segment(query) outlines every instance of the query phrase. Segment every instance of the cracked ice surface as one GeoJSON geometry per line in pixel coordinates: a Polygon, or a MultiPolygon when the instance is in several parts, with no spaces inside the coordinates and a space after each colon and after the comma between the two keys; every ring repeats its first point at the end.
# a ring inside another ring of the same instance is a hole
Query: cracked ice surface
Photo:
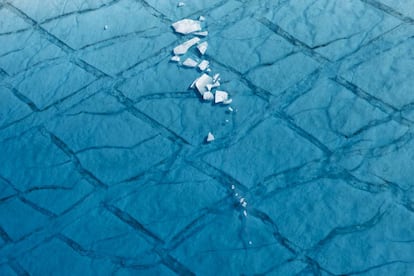
{"type": "Polygon", "coordinates": [[[414,12],[412,1],[372,0],[211,1],[105,0],[0,0],[0,275],[354,275],[414,275],[414,142],[413,138],[414,12]]]}

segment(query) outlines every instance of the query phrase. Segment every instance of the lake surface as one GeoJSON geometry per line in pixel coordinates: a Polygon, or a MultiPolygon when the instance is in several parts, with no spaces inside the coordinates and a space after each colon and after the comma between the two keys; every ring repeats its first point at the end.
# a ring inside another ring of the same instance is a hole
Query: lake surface
{"type": "Polygon", "coordinates": [[[208,1],[132,0],[0,0],[0,275],[387,275],[414,275],[414,6],[411,0],[212,0],[208,1]],[[181,19],[192,19],[180,27],[190,33],[181,33],[171,25],[181,19]]]}

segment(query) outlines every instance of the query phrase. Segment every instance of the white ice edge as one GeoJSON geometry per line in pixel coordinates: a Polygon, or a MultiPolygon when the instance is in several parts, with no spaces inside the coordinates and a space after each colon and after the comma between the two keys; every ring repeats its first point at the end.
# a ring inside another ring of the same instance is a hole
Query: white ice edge
{"type": "Polygon", "coordinates": [[[200,41],[200,38],[196,37],[195,37],[191,39],[190,39],[179,45],[174,48],[173,51],[175,55],[182,55],[186,53],[187,53],[188,49],[195,45],[196,44],[200,41]]]}
{"type": "Polygon", "coordinates": [[[201,30],[201,26],[200,21],[196,20],[188,19],[183,19],[172,24],[173,29],[174,27],[175,32],[183,34],[188,34],[199,31],[201,30]]]}

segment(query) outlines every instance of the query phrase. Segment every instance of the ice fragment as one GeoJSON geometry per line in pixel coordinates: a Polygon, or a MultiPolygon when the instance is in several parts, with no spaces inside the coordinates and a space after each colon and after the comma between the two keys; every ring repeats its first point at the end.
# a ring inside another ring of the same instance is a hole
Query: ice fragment
{"type": "Polygon", "coordinates": [[[207,101],[210,101],[214,99],[214,94],[212,92],[208,91],[203,94],[203,99],[207,101]]]}
{"type": "Polygon", "coordinates": [[[175,55],[180,55],[185,54],[188,50],[190,48],[194,45],[198,43],[200,40],[200,38],[195,37],[175,47],[173,51],[175,55]]]}
{"type": "Polygon", "coordinates": [[[198,68],[202,71],[206,70],[208,68],[209,64],[210,63],[206,60],[203,60],[203,62],[202,60],[198,66],[198,68]]]}
{"type": "Polygon", "coordinates": [[[200,16],[199,19],[199,21],[205,21],[205,17],[204,16],[200,16]]]}
{"type": "Polygon", "coordinates": [[[214,141],[215,137],[214,136],[211,132],[209,132],[206,139],[207,142],[211,142],[214,141]]]}
{"type": "Polygon", "coordinates": [[[191,87],[195,87],[202,96],[206,92],[210,90],[208,88],[207,90],[207,85],[212,84],[212,79],[209,75],[205,74],[204,74],[194,81],[191,87]]]}
{"type": "Polygon", "coordinates": [[[198,64],[198,62],[190,58],[187,58],[183,63],[184,66],[189,67],[196,67],[198,64]]]}
{"type": "Polygon", "coordinates": [[[215,103],[220,103],[226,101],[228,98],[228,93],[225,91],[217,90],[215,93],[215,103]]]}
{"type": "Polygon", "coordinates": [[[178,2],[177,7],[181,7],[185,6],[185,3],[183,2],[178,2]]]}
{"type": "Polygon", "coordinates": [[[170,60],[175,62],[179,62],[180,61],[180,57],[178,56],[172,56],[170,60]]]}
{"type": "Polygon", "coordinates": [[[201,55],[204,55],[208,47],[208,42],[205,41],[205,42],[200,43],[197,47],[201,55]]]}
{"type": "Polygon", "coordinates": [[[173,29],[174,27],[175,32],[183,34],[187,34],[195,32],[202,30],[201,29],[200,21],[189,19],[183,19],[172,24],[173,29]]]}
{"type": "Polygon", "coordinates": [[[204,37],[208,35],[208,31],[203,31],[199,32],[195,32],[194,35],[200,36],[204,36],[204,37]]]}

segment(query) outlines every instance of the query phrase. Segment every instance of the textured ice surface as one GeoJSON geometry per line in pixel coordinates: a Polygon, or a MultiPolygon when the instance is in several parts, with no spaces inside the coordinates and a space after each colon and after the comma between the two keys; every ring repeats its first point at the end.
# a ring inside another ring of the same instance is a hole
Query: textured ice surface
{"type": "Polygon", "coordinates": [[[414,142],[413,138],[414,106],[414,6],[411,0],[271,0],[239,1],[235,0],[183,1],[184,5],[175,0],[0,0],[0,275],[414,275],[414,142]]]}

